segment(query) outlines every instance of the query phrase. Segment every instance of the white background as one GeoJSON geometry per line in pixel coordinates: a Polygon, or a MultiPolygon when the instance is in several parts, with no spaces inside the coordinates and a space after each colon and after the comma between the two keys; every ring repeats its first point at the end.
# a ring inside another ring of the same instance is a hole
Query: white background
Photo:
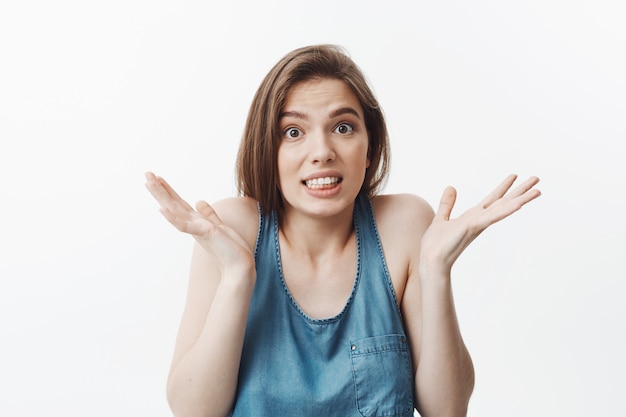
{"type": "Polygon", "coordinates": [[[188,200],[215,200],[234,195],[233,164],[246,113],[256,87],[272,65],[291,49],[318,42],[344,45],[369,78],[388,117],[392,144],[392,174],[386,191],[421,194],[435,207],[446,184],[459,188],[458,213],[476,203],[507,174],[538,175],[543,196],[522,211],[485,232],[460,259],[454,269],[455,296],[463,334],[474,359],[477,378],[469,416],[614,416],[623,413],[626,365],[624,237],[626,204],[623,142],[626,138],[626,15],[621,1],[454,1],[407,3],[389,1],[239,2],[116,0],[110,1],[3,1],[0,21],[0,416],[170,416],[163,389],[185,293],[192,239],[175,231],[162,219],[144,186],[143,172],[150,169],[166,177],[188,200]]]}

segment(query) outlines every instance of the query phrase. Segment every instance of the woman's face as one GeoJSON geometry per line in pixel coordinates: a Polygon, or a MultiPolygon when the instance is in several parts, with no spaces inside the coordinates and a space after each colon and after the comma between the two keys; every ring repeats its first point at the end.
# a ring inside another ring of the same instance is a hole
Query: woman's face
{"type": "Polygon", "coordinates": [[[297,83],[289,92],[279,123],[281,138],[278,150],[278,183],[282,195],[286,216],[293,209],[315,216],[328,216],[339,213],[347,209],[352,210],[352,206],[364,180],[366,169],[369,165],[368,150],[368,135],[360,102],[344,82],[336,79],[314,79],[297,83]]]}

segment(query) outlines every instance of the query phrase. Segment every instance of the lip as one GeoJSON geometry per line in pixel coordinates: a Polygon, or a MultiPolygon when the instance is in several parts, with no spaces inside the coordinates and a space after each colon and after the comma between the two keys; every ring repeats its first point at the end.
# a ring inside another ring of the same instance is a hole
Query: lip
{"type": "Polygon", "coordinates": [[[337,195],[341,192],[343,186],[342,182],[338,182],[334,187],[330,188],[324,188],[316,189],[307,187],[303,182],[302,186],[304,189],[307,195],[317,198],[326,198],[333,197],[337,195]]]}

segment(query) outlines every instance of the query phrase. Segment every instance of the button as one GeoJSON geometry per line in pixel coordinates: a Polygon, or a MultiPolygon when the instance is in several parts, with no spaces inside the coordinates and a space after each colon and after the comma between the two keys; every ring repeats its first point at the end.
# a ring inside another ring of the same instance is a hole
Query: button
{"type": "Polygon", "coordinates": [[[356,345],[352,345],[351,347],[351,351],[352,349],[353,351],[357,349],[357,346],[356,345]]]}
{"type": "Polygon", "coordinates": [[[403,345],[405,342],[405,337],[401,337],[400,340],[400,341],[403,345]]]}

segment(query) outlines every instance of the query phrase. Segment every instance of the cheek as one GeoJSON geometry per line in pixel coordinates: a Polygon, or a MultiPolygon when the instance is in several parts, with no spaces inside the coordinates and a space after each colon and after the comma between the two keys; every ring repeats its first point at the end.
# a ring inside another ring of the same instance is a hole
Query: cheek
{"type": "Polygon", "coordinates": [[[366,169],[369,168],[371,162],[370,161],[369,154],[365,148],[365,150],[361,148],[362,149],[356,149],[351,153],[352,159],[352,163],[354,167],[362,167],[366,169]]]}

